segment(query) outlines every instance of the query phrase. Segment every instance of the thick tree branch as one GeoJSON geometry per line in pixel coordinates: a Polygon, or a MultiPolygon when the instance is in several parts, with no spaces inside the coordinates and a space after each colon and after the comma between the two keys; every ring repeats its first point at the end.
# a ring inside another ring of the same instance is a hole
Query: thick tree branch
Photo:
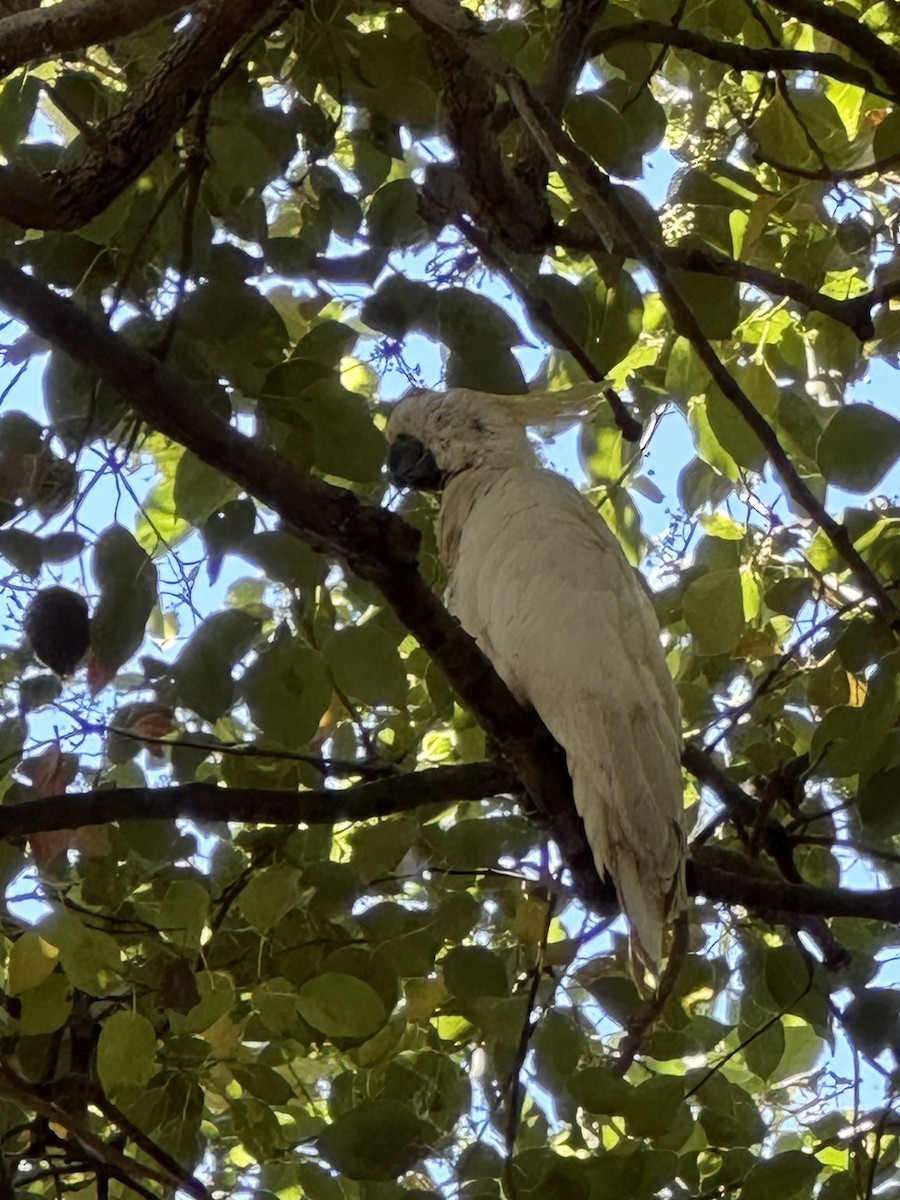
{"type": "Polygon", "coordinates": [[[90,46],[128,35],[145,28],[156,21],[187,9],[191,0],[143,0],[139,3],[128,0],[64,0],[50,8],[36,7],[4,17],[0,22],[0,75],[4,75],[21,65],[75,52],[90,46]]]}
{"type": "Polygon", "coordinates": [[[183,123],[235,41],[265,15],[272,6],[272,0],[207,0],[195,13],[190,23],[177,34],[155,73],[143,85],[127,97],[119,112],[100,124],[83,154],[71,165],[40,174],[26,168],[0,166],[0,216],[26,229],[71,230],[79,227],[100,213],[151,164],[183,123]]]}
{"type": "Polygon", "coordinates": [[[830,515],[799,474],[774,431],[725,366],[702,331],[694,313],[669,275],[665,257],[641,221],[622,199],[615,185],[542,107],[522,78],[512,70],[506,77],[506,86],[514,103],[551,162],[567,181],[584,215],[597,232],[600,243],[605,246],[607,239],[627,244],[653,274],[661,296],[681,332],[686,336],[717,386],[756,435],[793,500],[818,524],[892,628],[900,628],[900,613],[879,577],[856,549],[846,528],[830,515]]]}
{"type": "Polygon", "coordinates": [[[472,212],[482,227],[492,230],[498,240],[525,253],[542,253],[552,241],[553,227],[545,186],[546,164],[537,162],[531,145],[524,144],[518,153],[510,157],[497,153],[498,92],[496,85],[497,70],[490,60],[481,24],[474,15],[451,0],[400,0],[403,7],[422,30],[428,42],[432,60],[445,82],[444,94],[449,130],[467,194],[465,209],[472,212]]]}
{"type": "Polygon", "coordinates": [[[735,855],[737,869],[733,872],[695,860],[688,861],[688,893],[733,906],[737,904],[756,911],[770,914],[791,913],[824,917],[851,917],[880,920],[895,924],[900,922],[900,888],[866,891],[854,891],[838,888],[823,888],[754,876],[739,869],[740,857],[735,855]]]}
{"type": "Polygon", "coordinates": [[[790,70],[823,74],[891,99],[895,94],[883,88],[869,71],[836,54],[780,48],[758,48],[735,42],[718,41],[689,28],[677,27],[664,22],[645,20],[599,30],[589,38],[587,56],[592,58],[603,53],[610,47],[627,42],[658,44],[675,49],[691,51],[709,60],[720,62],[737,71],[767,72],[790,70]]]}
{"type": "MultiPolygon", "coordinates": [[[[0,837],[8,838],[55,830],[131,820],[172,820],[183,818],[207,822],[231,822],[283,825],[330,825],[387,816],[433,804],[445,804],[464,799],[477,799],[517,790],[518,782],[513,772],[485,762],[466,765],[430,769],[389,779],[362,783],[343,790],[315,789],[304,791],[227,788],[201,782],[162,788],[125,788],[52,796],[0,809],[0,837]]],[[[813,887],[750,873],[746,858],[721,850],[700,848],[688,865],[689,893],[731,905],[738,904],[767,914],[794,913],[823,917],[854,916],[900,923],[900,888],[868,892],[813,887]]],[[[610,908],[610,892],[602,895],[601,906],[610,908]]]]}
{"type": "Polygon", "coordinates": [[[822,3],[818,0],[772,0],[773,7],[787,13],[841,43],[870,65],[888,84],[894,97],[900,96],[900,54],[871,29],[856,15],[852,15],[836,5],[822,3]]]}
{"type": "Polygon", "coordinates": [[[280,825],[328,825],[383,817],[423,806],[484,797],[520,788],[513,772],[485,762],[406,773],[389,779],[361,783],[346,789],[281,790],[277,789],[225,788],[203,782],[160,788],[119,788],[51,796],[0,809],[0,838],[19,837],[34,833],[131,820],[172,820],[183,818],[206,822],[226,821],[280,825]]]}
{"type": "Polygon", "coordinates": [[[538,90],[543,102],[552,113],[559,114],[586,61],[593,53],[590,48],[589,34],[594,23],[608,6],[609,0],[569,0],[562,5],[554,40],[547,58],[547,64],[538,90]]]}

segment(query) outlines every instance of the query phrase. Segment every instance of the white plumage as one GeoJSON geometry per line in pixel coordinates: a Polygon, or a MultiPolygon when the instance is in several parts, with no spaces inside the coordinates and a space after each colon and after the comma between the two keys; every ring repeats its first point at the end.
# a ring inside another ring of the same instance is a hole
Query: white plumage
{"type": "Polygon", "coordinates": [[[679,705],[660,645],[658,623],[638,578],[601,516],[569,481],[542,466],[526,432],[526,422],[543,419],[525,397],[503,397],[462,389],[411,394],[396,406],[389,419],[390,465],[396,481],[442,493],[436,530],[439,552],[448,574],[447,606],[482,648],[519,702],[530,704],[565,751],[575,799],[597,867],[611,876],[642,956],[652,964],[660,962],[664,928],[684,903],[684,847],[679,705]]]}

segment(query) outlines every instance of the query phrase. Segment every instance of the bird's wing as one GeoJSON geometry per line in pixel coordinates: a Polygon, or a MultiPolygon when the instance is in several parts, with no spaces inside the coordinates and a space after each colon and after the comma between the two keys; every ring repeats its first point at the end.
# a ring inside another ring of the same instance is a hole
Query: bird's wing
{"type": "Polygon", "coordinates": [[[663,928],[674,905],[680,906],[683,853],[680,722],[677,699],[659,641],[659,628],[650,604],[614,536],[593,507],[566,479],[538,467],[501,471],[468,471],[450,484],[443,498],[438,538],[449,573],[448,604],[465,628],[477,639],[517,698],[532,705],[566,752],[576,803],[599,869],[606,869],[616,882],[620,898],[646,955],[658,962],[663,928]]]}

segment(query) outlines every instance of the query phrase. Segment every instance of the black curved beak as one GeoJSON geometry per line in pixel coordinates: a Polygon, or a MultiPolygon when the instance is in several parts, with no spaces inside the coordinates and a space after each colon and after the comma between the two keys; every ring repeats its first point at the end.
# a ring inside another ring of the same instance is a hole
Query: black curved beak
{"type": "Polygon", "coordinates": [[[426,491],[440,491],[443,485],[444,476],[430,450],[414,436],[407,434],[400,434],[390,447],[387,464],[389,478],[396,487],[409,487],[426,491]]]}

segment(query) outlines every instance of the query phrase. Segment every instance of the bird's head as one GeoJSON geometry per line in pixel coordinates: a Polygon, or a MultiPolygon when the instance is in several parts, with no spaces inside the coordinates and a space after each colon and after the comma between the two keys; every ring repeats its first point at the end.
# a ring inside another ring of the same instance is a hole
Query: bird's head
{"type": "Polygon", "coordinates": [[[534,462],[535,454],[527,435],[526,425],[511,403],[521,399],[457,388],[445,392],[419,391],[409,394],[394,407],[387,425],[387,438],[389,443],[388,470],[391,480],[398,486],[439,492],[451,478],[468,469],[486,466],[501,468],[534,462]]]}

